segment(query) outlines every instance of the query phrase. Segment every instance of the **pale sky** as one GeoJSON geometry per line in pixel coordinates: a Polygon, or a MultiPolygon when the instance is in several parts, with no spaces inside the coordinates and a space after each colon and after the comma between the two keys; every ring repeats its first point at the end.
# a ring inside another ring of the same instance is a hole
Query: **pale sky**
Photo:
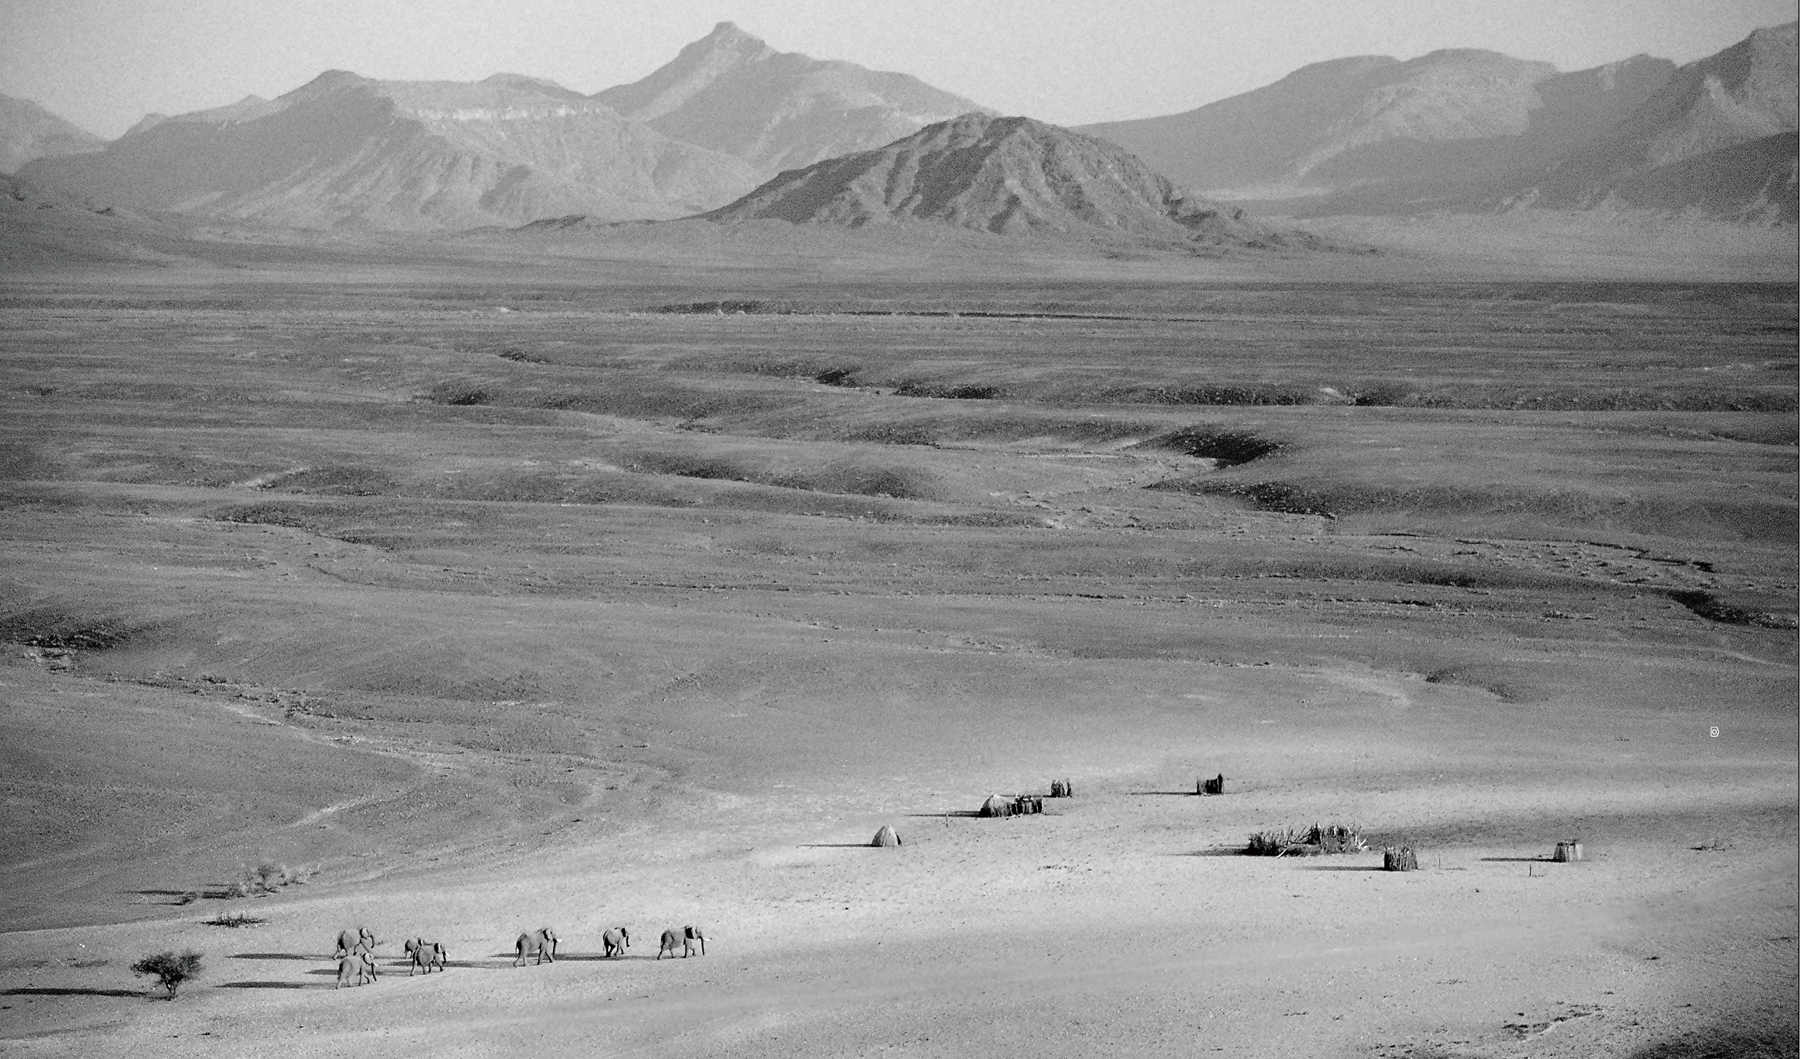
{"type": "Polygon", "coordinates": [[[148,112],[178,113],[228,104],[251,94],[273,98],[334,67],[381,79],[472,81],[503,71],[542,77],[586,93],[641,78],[721,21],[732,21],[777,49],[906,73],[1000,111],[1066,125],[1173,114],[1268,84],[1311,62],[1376,53],[1407,60],[1444,47],[1480,47],[1577,71],[1641,53],[1687,62],[1712,54],[1759,28],[1795,20],[1795,0],[949,0],[0,0],[0,93],[33,100],[90,131],[114,138],[148,112]]]}

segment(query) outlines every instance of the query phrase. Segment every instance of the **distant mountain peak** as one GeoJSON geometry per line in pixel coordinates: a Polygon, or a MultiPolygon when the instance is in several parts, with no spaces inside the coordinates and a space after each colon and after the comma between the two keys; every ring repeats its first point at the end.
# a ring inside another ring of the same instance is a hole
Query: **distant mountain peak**
{"type": "Polygon", "coordinates": [[[780,52],[729,22],[721,22],[706,36],[685,46],[673,60],[635,83],[605,89],[594,97],[622,114],[675,139],[735,155],[769,175],[831,157],[876,147],[907,135],[929,123],[984,109],[970,100],[934,88],[906,74],[870,70],[849,62],[820,60],[798,53],[780,52]]]}
{"type": "Polygon", "coordinates": [[[12,173],[33,159],[85,153],[101,150],[105,143],[101,138],[58,116],[32,101],[0,95],[0,173],[12,173]]]}

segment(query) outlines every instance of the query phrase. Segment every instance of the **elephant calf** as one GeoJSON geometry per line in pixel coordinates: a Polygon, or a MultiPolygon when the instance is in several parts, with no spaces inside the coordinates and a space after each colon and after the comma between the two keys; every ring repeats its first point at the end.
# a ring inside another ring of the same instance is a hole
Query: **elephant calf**
{"type": "Polygon", "coordinates": [[[528,955],[535,954],[539,965],[547,959],[551,962],[555,962],[557,939],[555,932],[547,926],[534,932],[521,934],[515,942],[516,957],[513,966],[523,966],[528,955]]]}
{"type": "Polygon", "coordinates": [[[681,946],[683,959],[691,955],[695,942],[699,942],[700,955],[705,955],[705,943],[702,929],[692,926],[687,926],[679,929],[671,928],[663,932],[658,960],[665,954],[673,955],[677,944],[681,946]]]}
{"type": "Polygon", "coordinates": [[[421,967],[427,975],[435,968],[440,971],[444,970],[447,962],[447,950],[441,943],[427,942],[420,938],[407,940],[404,947],[410,958],[409,978],[421,967]]]}
{"type": "Polygon", "coordinates": [[[608,958],[624,954],[625,949],[629,947],[630,943],[628,930],[622,926],[606,930],[602,935],[603,947],[603,955],[608,958]]]}

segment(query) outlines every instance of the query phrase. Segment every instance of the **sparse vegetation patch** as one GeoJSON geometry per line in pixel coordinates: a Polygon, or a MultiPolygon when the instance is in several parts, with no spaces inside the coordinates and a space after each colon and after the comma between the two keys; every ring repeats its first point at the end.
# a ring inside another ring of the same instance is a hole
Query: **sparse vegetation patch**
{"type": "Polygon", "coordinates": [[[260,925],[266,922],[264,918],[252,916],[243,912],[223,913],[203,922],[207,925],[231,928],[239,928],[260,925]]]}
{"type": "Polygon", "coordinates": [[[287,886],[303,884],[317,870],[296,869],[270,860],[257,865],[241,868],[238,876],[227,883],[221,896],[232,898],[260,897],[275,893],[287,886]]]}
{"type": "Polygon", "coordinates": [[[965,400],[995,400],[1004,395],[997,386],[975,384],[930,383],[914,380],[909,380],[900,384],[895,391],[896,396],[965,400]]]}
{"type": "Polygon", "coordinates": [[[1301,856],[1350,853],[1367,849],[1368,845],[1360,825],[1339,823],[1325,824],[1316,823],[1305,827],[1275,829],[1252,834],[1244,852],[1249,855],[1278,856],[1288,855],[1301,856]]]}

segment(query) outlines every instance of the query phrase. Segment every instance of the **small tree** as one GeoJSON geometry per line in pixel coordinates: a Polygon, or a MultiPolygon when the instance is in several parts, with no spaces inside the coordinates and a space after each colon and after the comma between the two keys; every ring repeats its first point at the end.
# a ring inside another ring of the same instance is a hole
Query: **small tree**
{"type": "Polygon", "coordinates": [[[132,965],[131,970],[137,975],[153,975],[168,992],[168,998],[173,999],[180,985],[184,982],[199,975],[201,954],[190,949],[178,955],[171,951],[145,957],[132,965]]]}

